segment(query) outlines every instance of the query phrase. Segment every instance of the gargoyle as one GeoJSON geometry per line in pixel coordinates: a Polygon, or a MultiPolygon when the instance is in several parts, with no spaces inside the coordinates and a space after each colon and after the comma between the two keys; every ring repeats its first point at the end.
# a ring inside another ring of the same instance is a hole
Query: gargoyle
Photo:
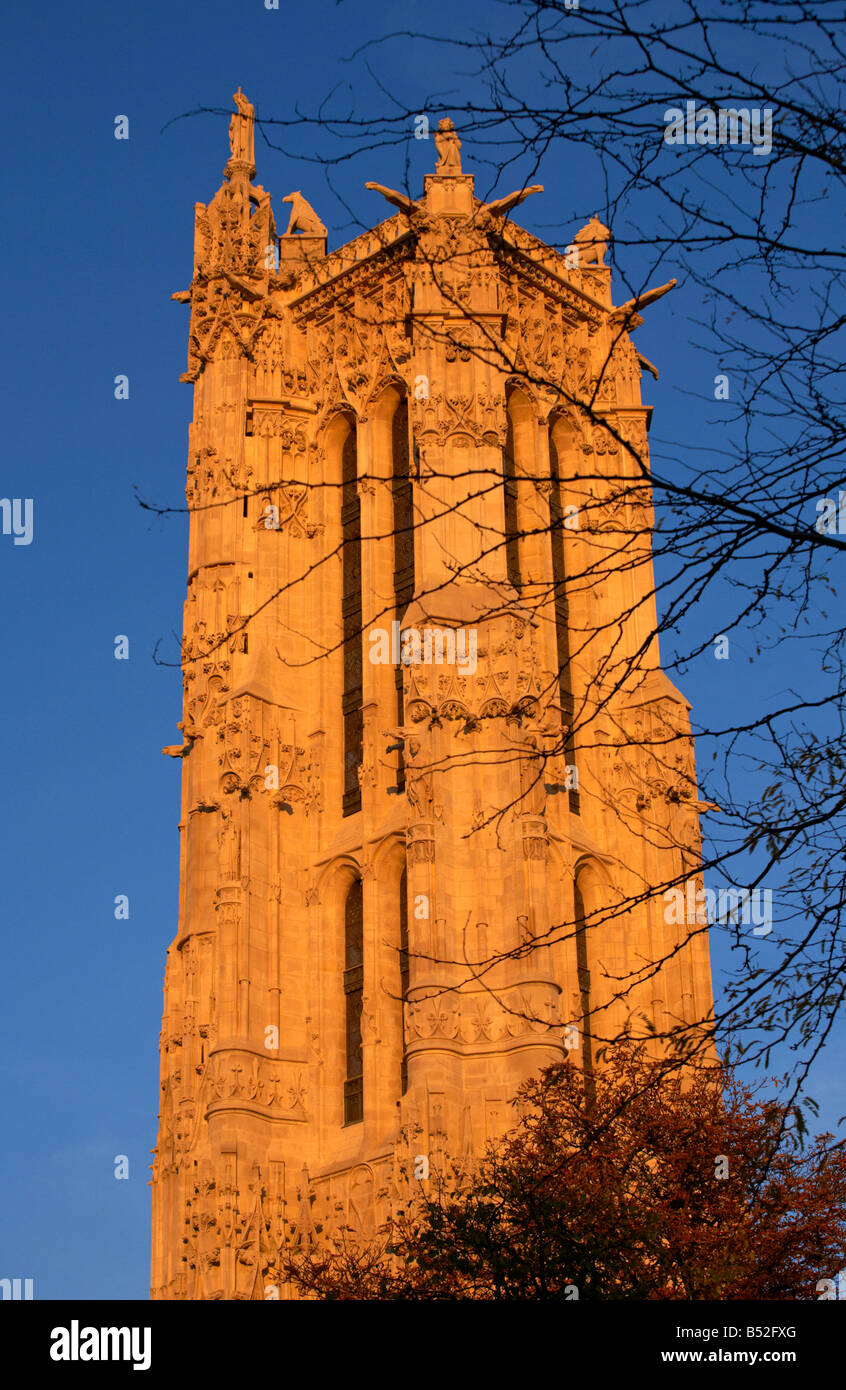
{"type": "Polygon", "coordinates": [[[223,274],[231,286],[236,289],[248,300],[253,302],[264,297],[263,292],[250,285],[245,281],[228,270],[223,269],[223,274]]]}
{"type": "Polygon", "coordinates": [[[181,745],[176,745],[166,746],[161,749],[162,754],[174,758],[182,758],[190,751],[193,742],[181,745]]]}
{"type": "Polygon", "coordinates": [[[528,197],[533,194],[545,191],[543,185],[534,185],[529,187],[515,191],[504,197],[485,204],[479,209],[480,213],[485,213],[492,218],[503,218],[528,197]]]}
{"type": "Polygon", "coordinates": [[[656,381],[659,379],[659,371],[649,359],[645,357],[642,353],[636,350],[637,359],[641,366],[651,373],[656,381]]]}
{"type": "Polygon", "coordinates": [[[643,321],[638,311],[647,307],[659,299],[677,285],[677,281],[674,277],[664,285],[646,292],[628,301],[624,305],[612,310],[609,320],[610,324],[621,324],[630,329],[639,326],[643,321]]]}
{"type": "Polygon", "coordinates": [[[200,731],[195,732],[185,728],[183,723],[179,722],[177,726],[186,741],[181,745],[172,745],[161,748],[162,754],[171,757],[183,757],[190,752],[193,745],[196,740],[201,737],[200,731]]]}
{"type": "Polygon", "coordinates": [[[365,187],[369,190],[379,192],[387,201],[395,206],[409,217],[414,213],[420,211],[419,204],[403,193],[389,188],[375,182],[366,182],[365,187]]]}

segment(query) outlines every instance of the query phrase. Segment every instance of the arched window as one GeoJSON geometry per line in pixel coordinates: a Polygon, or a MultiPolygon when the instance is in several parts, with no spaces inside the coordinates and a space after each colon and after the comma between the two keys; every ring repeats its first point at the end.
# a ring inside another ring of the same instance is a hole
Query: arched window
{"type": "MultiPolygon", "coordinates": [[[[403,398],[397,406],[392,419],[392,483],[394,562],[393,576],[396,620],[401,624],[414,594],[415,582],[414,555],[413,487],[409,465],[409,425],[407,400],[403,398]]],[[[403,693],[403,666],[398,662],[395,671],[397,728],[402,728],[404,722],[403,693]]],[[[402,750],[398,753],[397,786],[402,791],[405,786],[405,772],[402,750]]]]}
{"type": "Polygon", "coordinates": [[[507,420],[503,467],[506,568],[509,581],[521,596],[538,595],[538,585],[546,587],[549,564],[544,538],[547,528],[546,506],[541,503],[541,493],[536,487],[539,461],[538,448],[538,406],[521,386],[515,386],[507,391],[507,420]]]}
{"type": "Polygon", "coordinates": [[[405,1095],[408,1088],[408,1067],[406,1045],[405,1016],[409,985],[409,953],[407,897],[407,870],[403,867],[399,888],[399,941],[400,995],[402,1046],[401,1069],[401,1095],[405,1095]]]}
{"type": "Polygon", "coordinates": [[[363,900],[361,879],[356,879],[350,887],[345,901],[344,920],[345,947],[344,952],[345,1040],[344,1124],[359,1123],[363,1118],[363,1057],[361,1028],[363,996],[363,900]]]}
{"type": "Polygon", "coordinates": [[[508,580],[519,593],[521,588],[521,579],[519,559],[518,501],[515,458],[514,431],[511,410],[507,414],[507,428],[505,448],[503,452],[503,474],[506,564],[508,580]]]}
{"type": "Polygon", "coordinates": [[[361,791],[357,772],[363,759],[362,658],[361,535],[360,506],[357,477],[356,431],[354,423],[344,442],[342,450],[342,486],[341,490],[342,558],[343,686],[342,708],[344,732],[344,781],[342,810],[344,817],[361,809],[361,791]]]}
{"type": "MultiPolygon", "coordinates": [[[[569,610],[566,592],[565,537],[557,433],[554,425],[549,434],[549,452],[552,487],[550,494],[550,534],[558,672],[559,701],[562,711],[562,717],[569,730],[565,740],[565,757],[568,765],[575,765],[575,748],[571,731],[574,718],[575,707],[571,684],[570,665],[571,660],[570,645],[569,610]]],[[[579,790],[571,788],[568,793],[569,810],[574,814],[580,814],[579,790]]]]}
{"type": "Polygon", "coordinates": [[[587,1094],[589,1099],[594,1095],[594,1076],[592,1031],[594,1026],[592,1016],[593,1005],[588,948],[588,935],[584,894],[590,898],[589,883],[585,872],[581,871],[576,874],[574,885],[574,909],[577,974],[581,1012],[581,1038],[583,1062],[587,1094]]]}

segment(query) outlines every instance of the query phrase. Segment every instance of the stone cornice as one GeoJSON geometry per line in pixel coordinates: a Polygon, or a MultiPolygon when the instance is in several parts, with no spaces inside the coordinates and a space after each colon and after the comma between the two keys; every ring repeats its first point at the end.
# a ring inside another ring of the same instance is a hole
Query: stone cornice
{"type": "Polygon", "coordinates": [[[518,270],[522,272],[534,287],[557,301],[596,328],[610,311],[608,306],[603,304],[585,291],[577,288],[531,257],[517,246],[499,237],[497,241],[496,251],[506,259],[510,259],[518,270]]]}

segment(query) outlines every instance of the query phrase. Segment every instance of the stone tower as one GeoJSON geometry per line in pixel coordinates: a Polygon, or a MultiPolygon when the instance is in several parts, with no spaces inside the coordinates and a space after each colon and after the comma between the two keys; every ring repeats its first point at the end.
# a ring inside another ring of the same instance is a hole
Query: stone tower
{"type": "Polygon", "coordinates": [[[712,1007],[706,934],[667,922],[663,890],[698,876],[698,806],[686,702],[660,669],[653,591],[647,437],[650,410],[640,402],[641,359],[628,336],[657,290],[615,309],[604,251],[609,232],[593,218],[562,255],[515,225],[509,214],[534,188],[484,205],[461,167],[460,140],[447,119],[434,135],[438,163],[419,200],[370,184],[394,211],[370,231],[327,255],[326,229],[300,192],[291,194],[288,232],[277,236],[269,194],[254,184],[254,110],[239,89],[223,184],[209,205],[196,204],[193,282],[174,299],[190,304],[188,381],[195,386],[186,493],[190,519],[182,743],[163,751],[182,760],[180,926],[167,954],[161,1051],[160,1125],[153,1172],[153,1297],[195,1299],[288,1297],[277,1279],[282,1242],[377,1230],[396,1197],[401,1152],[466,1159],[505,1128],[516,1085],[568,1051],[587,1069],[626,1027],[664,1037],[695,1031],[712,1007]]]}

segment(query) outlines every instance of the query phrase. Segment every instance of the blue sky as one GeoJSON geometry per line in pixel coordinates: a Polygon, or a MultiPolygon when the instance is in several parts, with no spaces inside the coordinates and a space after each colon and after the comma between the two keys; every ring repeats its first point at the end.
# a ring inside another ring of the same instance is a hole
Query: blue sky
{"type": "MultiPolygon", "coordinates": [[[[160,523],[138,508],[132,488],[165,505],[182,506],[191,390],[177,381],[185,366],[188,313],[169,297],[190,284],[194,202],[214,195],[228,154],[227,115],[199,115],[167,125],[178,114],[202,106],[228,109],[240,83],[262,116],[309,107],[335,86],[359,80],[346,55],[369,35],[424,22],[415,11],[325,0],[268,12],[261,1],[119,5],[95,2],[82,6],[13,7],[3,23],[7,180],[2,496],[34,498],[36,527],[30,547],[0,537],[6,669],[0,692],[5,794],[3,923],[5,959],[0,1011],[3,1057],[0,1276],[35,1278],[37,1298],[147,1297],[149,1268],[149,1152],[155,1141],[162,972],[177,912],[179,765],[158,751],[176,740],[182,689],[177,668],[154,663],[153,648],[175,660],[186,578],[186,524],[181,516],[160,523]],[[129,401],[114,400],[114,377],[130,376],[129,401]],[[130,140],[112,137],[117,114],[129,116],[130,140]],[[114,920],[117,894],[130,897],[130,920],[114,920]],[[113,659],[117,634],[129,637],[130,660],[113,659]],[[114,1160],[129,1156],[130,1179],[115,1181],[114,1160]]],[[[273,193],[279,221],[281,195],[299,187],[328,225],[332,247],[386,214],[383,201],[363,188],[366,179],[402,186],[406,154],[415,190],[434,163],[432,144],[421,141],[352,158],[332,176],[353,217],[313,164],[265,147],[258,135],[258,181],[273,193]]],[[[701,401],[718,367],[691,343],[690,318],[698,306],[683,287],[651,312],[636,344],[663,372],[644,392],[655,408],[655,439],[703,438],[714,404],[701,401]]],[[[585,150],[558,145],[539,172],[548,192],[521,208],[523,226],[550,240],[565,241],[602,203],[602,170],[585,150]]],[[[410,104],[457,117],[469,59],[445,58],[433,47],[395,44],[379,55],[379,66],[410,104]]],[[[705,658],[686,684],[703,721],[732,706],[728,676],[705,658]]],[[[834,1063],[822,1062],[813,1088],[830,1123],[839,1113],[834,1063]]],[[[424,10],[430,30],[455,26],[455,7],[438,1],[424,10]]],[[[462,0],[461,23],[492,24],[491,6],[462,0]]],[[[292,151],[307,151],[317,135],[294,131],[286,139],[292,151]]],[[[758,666],[754,679],[772,683],[785,673],[758,666]]],[[[475,171],[472,142],[463,149],[465,170],[475,171]]],[[[509,174],[501,193],[521,183],[509,174]]]]}

